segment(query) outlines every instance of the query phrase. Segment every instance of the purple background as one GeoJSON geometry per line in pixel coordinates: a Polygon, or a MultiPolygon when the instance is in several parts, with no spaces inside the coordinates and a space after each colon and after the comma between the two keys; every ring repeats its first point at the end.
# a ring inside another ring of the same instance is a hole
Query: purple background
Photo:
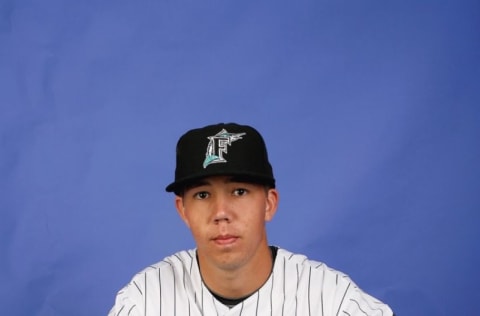
{"type": "Polygon", "coordinates": [[[366,291],[388,303],[400,315],[473,315],[478,312],[480,192],[480,3],[476,1],[175,1],[159,0],[120,1],[1,0],[0,7],[0,307],[2,315],[106,315],[118,290],[139,270],[176,251],[194,247],[192,238],[174,210],[173,197],[163,189],[173,179],[175,142],[187,129],[213,123],[234,121],[255,126],[266,138],[281,196],[279,212],[268,228],[271,243],[304,254],[349,274],[366,291]]]}

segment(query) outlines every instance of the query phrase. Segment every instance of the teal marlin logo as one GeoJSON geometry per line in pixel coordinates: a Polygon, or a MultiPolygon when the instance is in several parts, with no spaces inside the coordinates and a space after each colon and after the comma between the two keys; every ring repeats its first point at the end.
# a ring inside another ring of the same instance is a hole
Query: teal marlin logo
{"type": "Polygon", "coordinates": [[[241,139],[246,133],[230,133],[223,129],[220,132],[213,136],[208,137],[209,141],[207,148],[206,157],[203,164],[204,169],[210,164],[219,163],[225,163],[228,161],[222,156],[228,152],[228,147],[234,142],[241,139]]]}

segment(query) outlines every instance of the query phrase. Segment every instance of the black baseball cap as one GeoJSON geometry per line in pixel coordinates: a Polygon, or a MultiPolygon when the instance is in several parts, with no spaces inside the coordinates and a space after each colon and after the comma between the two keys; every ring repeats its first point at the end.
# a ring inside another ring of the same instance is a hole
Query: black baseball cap
{"type": "Polygon", "coordinates": [[[247,181],[264,184],[274,188],[275,182],[264,139],[258,131],[251,126],[232,123],[220,123],[214,125],[210,125],[200,128],[190,130],[180,137],[176,149],[176,158],[175,181],[166,187],[166,191],[178,193],[188,184],[209,176],[224,175],[236,176],[247,181]]]}

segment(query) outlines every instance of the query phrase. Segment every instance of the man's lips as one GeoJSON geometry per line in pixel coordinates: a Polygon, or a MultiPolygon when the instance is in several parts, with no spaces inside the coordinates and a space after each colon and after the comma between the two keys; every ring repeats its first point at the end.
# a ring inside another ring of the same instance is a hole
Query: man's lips
{"type": "Polygon", "coordinates": [[[234,243],[238,238],[237,236],[231,235],[221,235],[217,236],[212,239],[216,244],[221,245],[229,245],[234,243]]]}

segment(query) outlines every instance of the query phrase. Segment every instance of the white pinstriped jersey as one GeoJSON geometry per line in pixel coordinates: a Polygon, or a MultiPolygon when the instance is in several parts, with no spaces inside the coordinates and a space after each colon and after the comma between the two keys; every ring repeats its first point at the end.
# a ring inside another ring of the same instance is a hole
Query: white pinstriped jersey
{"type": "Polygon", "coordinates": [[[108,316],[156,316],[160,315],[171,316],[248,316],[252,315],[265,316],[269,315],[328,316],[381,316],[393,316],[389,307],[359,289],[349,277],[342,273],[334,270],[319,262],[308,260],[305,256],[291,253],[283,249],[278,249],[272,273],[266,283],[252,295],[242,302],[231,308],[223,304],[214,297],[202,281],[194,250],[182,251],[173,255],[135,275],[131,282],[118,293],[115,303],[108,316]]]}

